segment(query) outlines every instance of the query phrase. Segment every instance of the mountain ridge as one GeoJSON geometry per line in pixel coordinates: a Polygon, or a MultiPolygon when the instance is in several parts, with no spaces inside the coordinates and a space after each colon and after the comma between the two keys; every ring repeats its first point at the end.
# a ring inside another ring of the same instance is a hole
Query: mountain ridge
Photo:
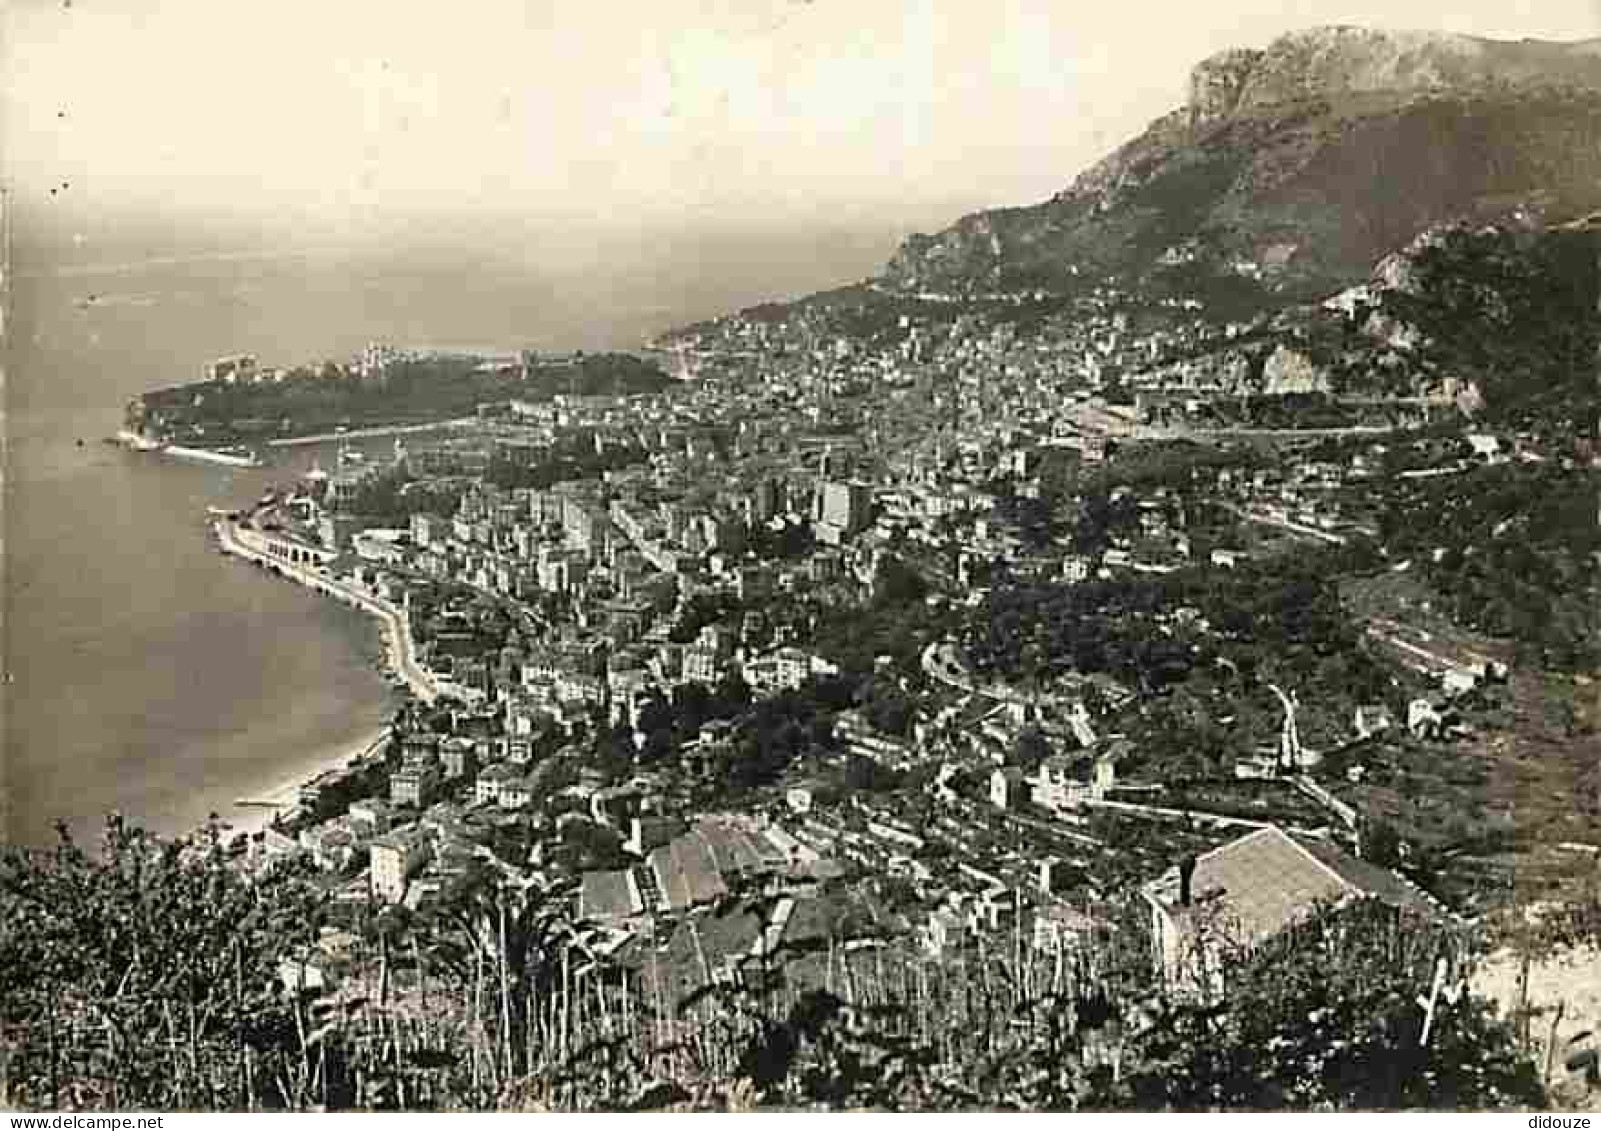
{"type": "Polygon", "coordinates": [[[909,235],[883,270],[882,281],[901,290],[970,291],[1003,287],[1069,289],[1088,278],[1144,279],[1178,268],[1245,285],[1263,308],[1312,299],[1361,281],[1373,263],[1433,225],[1454,222],[1487,222],[1518,215],[1559,223],[1601,207],[1601,40],[1555,43],[1335,27],[1290,33],[1262,49],[1233,49],[1210,56],[1191,69],[1190,100],[1079,174],[1063,191],[1038,204],[974,212],[939,233],[909,235]]]}
{"type": "Polygon", "coordinates": [[[1485,83],[1531,86],[1572,85],[1601,90],[1601,38],[1578,41],[1508,40],[1417,30],[1379,30],[1350,25],[1331,25],[1287,32],[1262,49],[1231,48],[1202,60],[1191,70],[1188,107],[1192,116],[1206,118],[1308,98],[1359,93],[1415,93],[1470,89],[1485,83]]]}

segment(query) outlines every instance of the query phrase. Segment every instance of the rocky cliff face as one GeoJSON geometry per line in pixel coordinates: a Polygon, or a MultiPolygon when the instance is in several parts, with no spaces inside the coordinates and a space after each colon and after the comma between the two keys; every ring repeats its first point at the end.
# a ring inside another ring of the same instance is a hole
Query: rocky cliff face
{"type": "MultiPolygon", "coordinates": [[[[1452,400],[1465,416],[1486,415],[1498,425],[1591,434],[1601,416],[1601,222],[1591,221],[1552,227],[1455,225],[1427,230],[1375,266],[1365,281],[1320,303],[1289,307],[1262,321],[1262,328],[1234,338],[1214,337],[1210,351],[1185,355],[1183,370],[1205,374],[1229,392],[1276,395],[1333,393],[1341,396],[1431,398],[1437,405],[1452,400]]],[[[1173,372],[1173,365],[1158,361],[1149,373],[1173,372]]]]}
{"type": "Polygon", "coordinates": [[[1327,27],[1292,33],[1277,40],[1263,51],[1229,50],[1200,63],[1192,73],[1190,110],[1200,120],[1301,100],[1364,94],[1480,93],[1496,88],[1563,85],[1594,90],[1601,89],[1601,39],[1568,44],[1529,40],[1510,42],[1426,32],[1392,32],[1353,27],[1327,27]]]}
{"type": "Polygon", "coordinates": [[[1302,391],[1321,378],[1332,378],[1325,387],[1358,394],[1450,395],[1469,416],[1486,410],[1505,422],[1527,425],[1535,421],[1588,431],[1601,407],[1601,353],[1601,228],[1581,222],[1553,228],[1453,226],[1428,230],[1376,267],[1366,284],[1318,307],[1301,307],[1277,319],[1293,346],[1280,344],[1263,372],[1264,392],[1302,391]]]}
{"type": "Polygon", "coordinates": [[[1191,72],[1188,105],[1192,120],[1208,120],[1232,114],[1240,105],[1247,89],[1266,53],[1260,50],[1234,49],[1215,56],[1197,65],[1191,72]]]}
{"type": "Polygon", "coordinates": [[[1460,220],[1480,222],[1516,215],[1557,222],[1601,209],[1601,41],[1562,45],[1329,27],[1283,37],[1263,50],[1231,50],[1201,63],[1191,74],[1189,105],[1165,116],[1042,205],[976,213],[938,235],[909,238],[885,270],[886,281],[913,289],[970,290],[1009,285],[1069,286],[1087,277],[1142,278],[1181,274],[1187,285],[1216,285],[1269,306],[1330,293],[1363,279],[1373,263],[1432,225],[1460,220]]]}

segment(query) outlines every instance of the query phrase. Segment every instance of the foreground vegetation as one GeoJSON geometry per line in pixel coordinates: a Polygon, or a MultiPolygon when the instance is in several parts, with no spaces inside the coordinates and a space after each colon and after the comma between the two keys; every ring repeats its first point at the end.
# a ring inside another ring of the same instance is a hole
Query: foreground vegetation
{"type": "Polygon", "coordinates": [[[616,1109],[784,1106],[1025,1109],[1442,1108],[1541,1107],[1544,1073],[1524,1051],[1526,1032],[1462,989],[1480,947],[1459,928],[1405,928],[1383,913],[1317,920],[1274,951],[1236,956],[1225,995],[1210,1002],[1170,996],[1153,987],[1137,921],[1110,912],[1091,945],[1053,955],[1003,933],[937,961],[841,919],[727,978],[706,963],[714,936],[737,918],[764,913],[762,897],[743,893],[680,929],[663,949],[601,957],[559,890],[511,890],[480,874],[429,913],[336,902],[315,875],[287,867],[247,880],[214,844],[167,845],[112,821],[103,853],[93,857],[67,841],[47,852],[9,852],[0,874],[0,1022],[4,1028],[6,1105],[50,1109],[616,1109]],[[347,972],[337,992],[304,987],[291,962],[336,927],[348,938],[347,972]]]}

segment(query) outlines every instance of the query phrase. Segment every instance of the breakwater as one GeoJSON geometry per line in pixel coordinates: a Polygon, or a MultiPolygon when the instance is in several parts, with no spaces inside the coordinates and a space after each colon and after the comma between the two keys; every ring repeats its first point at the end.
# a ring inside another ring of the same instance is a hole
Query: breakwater
{"type": "Polygon", "coordinates": [[[268,447],[289,447],[358,439],[426,433],[457,428],[473,423],[475,418],[459,418],[442,421],[404,425],[389,425],[277,438],[266,441],[268,447]]]}

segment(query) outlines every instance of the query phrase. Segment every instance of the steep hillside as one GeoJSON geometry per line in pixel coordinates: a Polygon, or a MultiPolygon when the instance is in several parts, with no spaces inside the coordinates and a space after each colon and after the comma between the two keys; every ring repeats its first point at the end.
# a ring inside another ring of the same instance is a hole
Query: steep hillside
{"type": "Polygon", "coordinates": [[[942,233],[909,237],[886,268],[886,281],[905,289],[982,290],[1011,285],[1069,286],[1088,277],[1130,278],[1178,273],[1187,289],[1206,278],[1245,285],[1263,306],[1326,293],[1361,279],[1373,263],[1432,225],[1456,220],[1479,221],[1519,214],[1556,222],[1601,209],[1601,44],[1503,43],[1458,37],[1331,28],[1285,36],[1263,51],[1231,51],[1207,60],[1192,73],[1190,104],[1162,118],[1045,203],[973,214],[942,233]]]}
{"type": "Polygon", "coordinates": [[[1455,384],[1470,407],[1482,407],[1493,419],[1520,427],[1555,426],[1572,434],[1593,428],[1598,402],[1597,361],[1601,338],[1601,231],[1583,224],[1547,231],[1463,227],[1427,232],[1405,250],[1381,263],[1372,282],[1333,304],[1382,356],[1357,356],[1364,370],[1373,374],[1376,360],[1421,379],[1455,384]]]}
{"type": "MultiPolygon", "coordinates": [[[[1433,227],[1378,263],[1365,281],[1317,303],[1286,308],[1227,340],[1214,334],[1184,360],[1206,372],[1239,375],[1229,392],[1266,394],[1317,393],[1356,398],[1425,398],[1453,402],[1465,415],[1500,425],[1578,435],[1591,434],[1601,409],[1601,368],[1601,228],[1582,222],[1546,229],[1531,224],[1433,227]]],[[[1160,374],[1136,371],[1136,380],[1160,374]]]]}

